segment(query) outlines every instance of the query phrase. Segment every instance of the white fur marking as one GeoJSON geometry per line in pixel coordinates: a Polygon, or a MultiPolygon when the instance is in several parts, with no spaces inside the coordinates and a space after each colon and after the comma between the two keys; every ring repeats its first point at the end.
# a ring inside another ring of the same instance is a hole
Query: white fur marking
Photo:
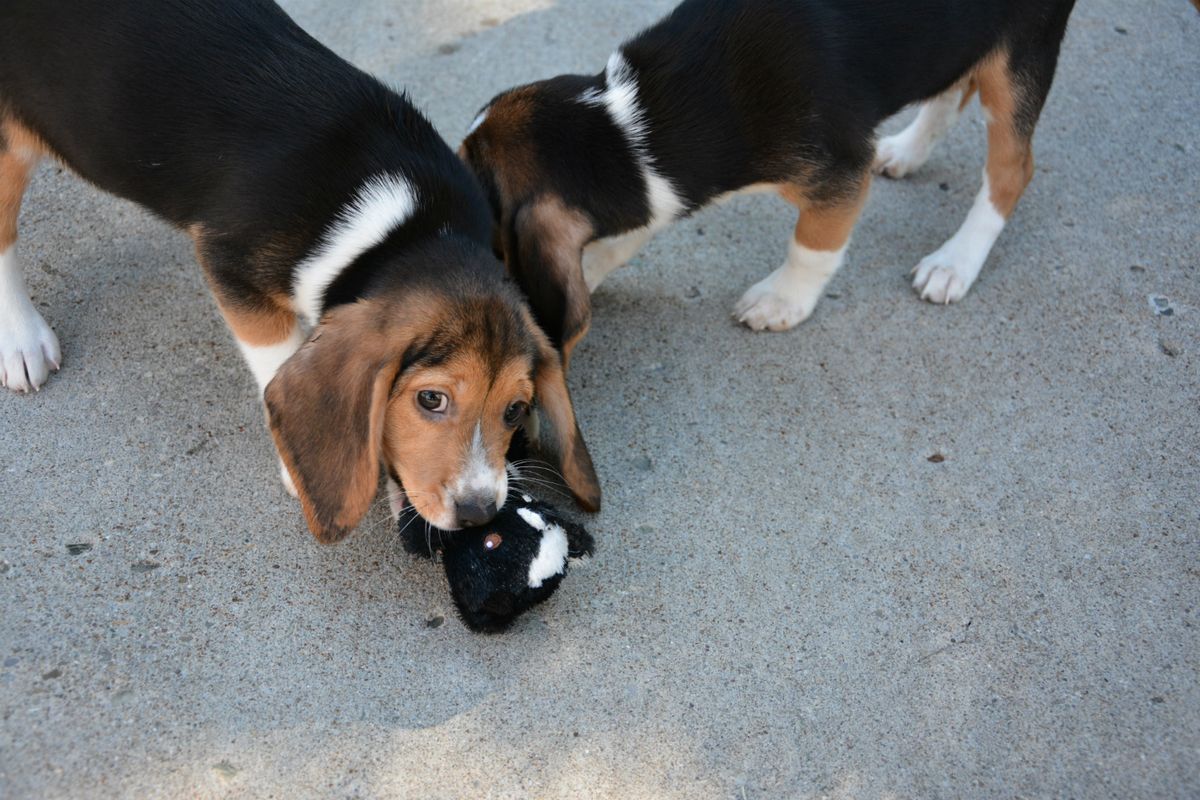
{"type": "Polygon", "coordinates": [[[791,328],[808,318],[814,309],[826,285],[842,264],[847,246],[835,251],[819,251],[805,247],[794,240],[790,242],[787,260],[781,267],[748,290],[735,307],[734,315],[751,329],[760,331],[765,329],[779,331],[791,328]]]}
{"type": "Polygon", "coordinates": [[[410,217],[417,207],[418,199],[415,188],[408,180],[399,175],[381,174],[371,178],[364,183],[353,200],[344,207],[323,237],[320,244],[296,268],[293,284],[293,298],[295,307],[311,325],[316,325],[321,314],[325,291],[341,272],[362,254],[379,243],[410,217]]]}
{"type": "Polygon", "coordinates": [[[488,463],[486,448],[483,441],[481,424],[477,422],[464,461],[464,466],[453,487],[452,496],[459,499],[476,496],[493,496],[497,509],[503,508],[508,492],[508,480],[507,469],[503,469],[497,474],[492,471],[488,463]]]}
{"type": "Polygon", "coordinates": [[[628,262],[636,253],[653,235],[654,231],[646,226],[626,233],[593,241],[585,246],[582,258],[582,267],[586,284],[590,293],[594,292],[607,276],[628,262]]]}
{"type": "Polygon", "coordinates": [[[914,121],[897,134],[883,138],[878,143],[873,168],[876,173],[895,178],[900,178],[917,170],[926,163],[936,142],[942,138],[958,118],[963,95],[962,90],[956,88],[937,96],[922,104],[914,121]]]}
{"type": "MultiPolygon", "coordinates": [[[[278,370],[301,346],[306,339],[301,328],[297,323],[287,339],[274,345],[254,346],[235,338],[245,360],[257,383],[260,397],[264,394],[266,388],[278,370]]],[[[279,463],[280,478],[286,491],[293,497],[298,498],[299,494],[294,482],[281,457],[279,463]]]]}
{"type": "Polygon", "coordinates": [[[650,219],[646,227],[653,231],[663,228],[679,217],[685,209],[684,203],[669,181],[657,171],[653,156],[649,153],[647,143],[647,122],[644,109],[638,103],[636,77],[632,68],[619,49],[611,55],[606,66],[606,88],[601,92],[589,90],[578,96],[581,103],[605,108],[613,120],[622,130],[638,162],[646,184],[647,198],[650,209],[650,219]]]}
{"type": "Polygon", "coordinates": [[[296,325],[286,340],[275,345],[258,346],[250,345],[238,339],[238,345],[248,366],[254,375],[261,395],[278,370],[304,343],[305,338],[299,325],[296,325]]]}
{"type": "Polygon", "coordinates": [[[57,338],[30,300],[14,244],[0,254],[0,384],[13,391],[25,392],[40,389],[52,370],[58,370],[61,362],[61,353],[57,338]]]}
{"type": "Polygon", "coordinates": [[[469,127],[466,135],[469,136],[475,132],[485,121],[491,108],[487,108],[478,114],[469,127]]]}
{"type": "Polygon", "coordinates": [[[284,463],[280,457],[279,464],[281,481],[286,491],[294,498],[299,499],[299,494],[294,482],[284,463]]]}
{"type": "Polygon", "coordinates": [[[539,588],[546,579],[561,574],[566,564],[568,553],[568,541],[564,530],[559,525],[550,525],[544,528],[537,556],[529,566],[528,577],[528,584],[530,588],[539,588]]]}
{"type": "Polygon", "coordinates": [[[958,231],[936,251],[922,259],[914,270],[915,275],[913,285],[923,299],[936,303],[945,304],[961,300],[976,279],[992,247],[1005,226],[1006,220],[991,202],[989,181],[985,170],[982,186],[972,207],[958,231]]]}
{"type": "Polygon", "coordinates": [[[388,476],[386,482],[386,492],[389,509],[393,521],[398,521],[400,514],[407,505],[407,499],[406,494],[402,488],[395,480],[388,476]]]}
{"type": "Polygon", "coordinates": [[[684,205],[668,180],[656,172],[647,161],[643,166],[644,173],[648,188],[648,203],[651,213],[650,221],[647,226],[651,231],[661,230],[681,216],[684,210],[684,205]]]}

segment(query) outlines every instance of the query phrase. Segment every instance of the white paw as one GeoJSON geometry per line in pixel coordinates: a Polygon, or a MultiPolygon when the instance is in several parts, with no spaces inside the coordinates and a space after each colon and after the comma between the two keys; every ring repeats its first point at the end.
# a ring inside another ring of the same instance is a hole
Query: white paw
{"type": "Polygon", "coordinates": [[[291,476],[281,459],[279,462],[281,481],[286,491],[294,498],[299,499],[299,495],[291,476]]]}
{"type": "Polygon", "coordinates": [[[51,371],[58,371],[61,363],[61,353],[57,337],[28,299],[20,295],[6,303],[0,302],[0,384],[13,391],[26,392],[39,389],[46,381],[51,371]]]}
{"type": "Polygon", "coordinates": [[[781,331],[792,328],[810,316],[819,298],[823,285],[809,284],[791,277],[782,270],[777,271],[748,289],[736,305],[733,314],[738,320],[753,330],[760,331],[764,330],[781,331]]]}
{"type": "Polygon", "coordinates": [[[877,145],[875,161],[872,168],[875,173],[896,179],[901,178],[919,169],[927,160],[930,154],[930,148],[924,145],[918,137],[910,135],[907,129],[898,134],[882,138],[877,145]]]}
{"type": "Polygon", "coordinates": [[[914,277],[913,286],[923,300],[939,304],[947,304],[962,299],[970,288],[978,274],[979,268],[971,265],[966,259],[955,257],[954,251],[943,248],[922,259],[913,270],[914,277]]]}

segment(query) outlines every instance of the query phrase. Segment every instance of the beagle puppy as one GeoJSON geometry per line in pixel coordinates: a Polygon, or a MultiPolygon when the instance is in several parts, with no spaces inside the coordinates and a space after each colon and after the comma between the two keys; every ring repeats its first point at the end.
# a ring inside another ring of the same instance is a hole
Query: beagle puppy
{"type": "Polygon", "coordinates": [[[808,318],[842,260],[874,172],[898,178],[918,169],[976,91],[988,118],[988,154],[981,188],[959,232],[915,267],[914,286],[922,298],[942,304],[961,299],[969,289],[1033,173],[1031,137],[1051,84],[1072,0],[686,0],[664,19],[620,46],[600,74],[560,76],[503,92],[479,112],[459,152],[482,182],[492,204],[498,246],[549,335],[567,358],[590,324],[589,293],[663,227],[735,192],[773,190],[799,210],[784,265],[744,293],[734,316],[753,330],[786,330],[808,318]],[[876,144],[875,129],[882,121],[915,101],[924,101],[913,124],[876,144]]]}
{"type": "Polygon", "coordinates": [[[582,507],[597,509],[601,492],[564,382],[562,361],[490,249],[490,213],[476,182],[426,119],[408,101],[313,40],[270,0],[124,0],[120,2],[7,0],[0,12],[0,362],[4,386],[20,392],[37,389],[62,362],[58,342],[26,293],[17,257],[17,218],[23,192],[38,159],[48,153],[100,188],[138,203],[190,234],[209,287],[262,392],[284,479],[299,497],[309,527],[321,542],[339,541],[359,523],[376,494],[381,462],[390,478],[393,508],[408,502],[431,524],[451,530],[488,522],[508,496],[506,453],[515,432],[535,408],[539,441],[582,507]]]}

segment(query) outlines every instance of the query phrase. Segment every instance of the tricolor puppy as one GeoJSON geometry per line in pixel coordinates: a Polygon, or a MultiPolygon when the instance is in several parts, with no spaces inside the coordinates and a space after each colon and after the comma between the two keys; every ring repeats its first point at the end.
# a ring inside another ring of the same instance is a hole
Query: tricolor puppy
{"type": "Polygon", "coordinates": [[[381,462],[399,492],[431,523],[446,530],[485,523],[504,503],[508,491],[505,456],[514,432],[536,406],[541,437],[582,506],[596,508],[600,493],[564,382],[561,361],[490,250],[491,214],[475,181],[431,126],[405,99],[314,41],[269,0],[56,0],[7,0],[0,9],[0,358],[5,386],[18,392],[39,387],[60,363],[58,341],[27,296],[16,256],[16,223],[22,194],[39,156],[50,154],[99,187],[146,207],[191,235],[208,284],[262,391],[287,483],[293,483],[311,530],[322,541],[338,541],[357,525],[375,495],[381,462]]]}
{"type": "Polygon", "coordinates": [[[497,223],[497,241],[513,274],[526,290],[539,320],[566,357],[589,325],[589,292],[667,224],[730,194],[750,190],[773,190],[801,212],[783,266],[748,290],[734,308],[736,316],[753,330],[790,328],[810,316],[827,283],[840,266],[874,171],[898,178],[917,169],[977,90],[988,118],[988,152],[982,187],[959,232],[916,266],[914,286],[924,299],[941,303],[959,300],[968,290],[1032,175],[1031,135],[1050,87],[1072,0],[686,0],[662,21],[620,46],[599,75],[564,75],[504,92],[481,111],[460,150],[488,191],[497,223]],[[916,120],[905,131],[874,144],[879,123],[915,101],[924,101],[916,120]]]}

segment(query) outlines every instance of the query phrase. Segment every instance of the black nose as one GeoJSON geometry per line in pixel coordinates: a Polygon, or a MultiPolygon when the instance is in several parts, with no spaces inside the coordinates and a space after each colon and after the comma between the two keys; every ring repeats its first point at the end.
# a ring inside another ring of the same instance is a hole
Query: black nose
{"type": "Polygon", "coordinates": [[[494,500],[475,499],[462,502],[456,504],[456,513],[460,527],[474,527],[488,523],[495,517],[497,510],[494,500]]]}

